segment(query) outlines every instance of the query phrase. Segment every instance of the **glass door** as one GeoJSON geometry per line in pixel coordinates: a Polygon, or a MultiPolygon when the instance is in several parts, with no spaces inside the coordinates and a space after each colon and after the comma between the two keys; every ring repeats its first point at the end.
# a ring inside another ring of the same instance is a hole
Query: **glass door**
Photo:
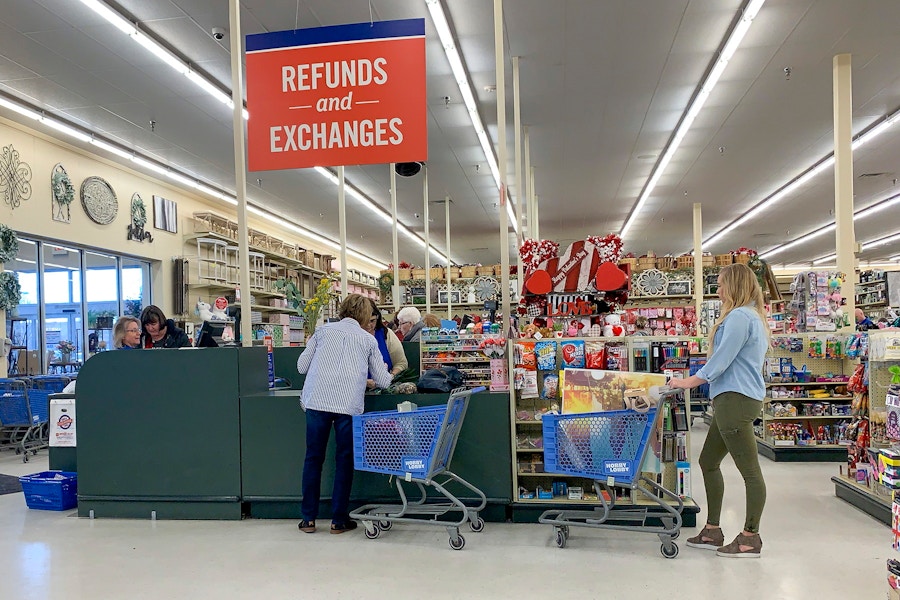
{"type": "Polygon", "coordinates": [[[40,343],[40,292],[38,284],[38,247],[36,242],[20,238],[18,254],[14,259],[4,265],[4,269],[17,275],[21,289],[21,299],[16,311],[7,314],[7,330],[4,334],[12,340],[12,348],[7,359],[7,365],[9,376],[42,374],[40,343]]]}
{"type": "Polygon", "coordinates": [[[75,249],[42,243],[43,264],[44,322],[44,353],[48,373],[62,373],[76,371],[86,358],[86,338],[83,324],[82,303],[82,275],[81,252],[75,249]]]}
{"type": "Polygon", "coordinates": [[[87,310],[87,324],[88,334],[87,351],[89,356],[99,352],[113,349],[112,331],[116,319],[120,313],[119,294],[119,271],[116,257],[91,251],[84,251],[85,273],[85,294],[87,310]]]}

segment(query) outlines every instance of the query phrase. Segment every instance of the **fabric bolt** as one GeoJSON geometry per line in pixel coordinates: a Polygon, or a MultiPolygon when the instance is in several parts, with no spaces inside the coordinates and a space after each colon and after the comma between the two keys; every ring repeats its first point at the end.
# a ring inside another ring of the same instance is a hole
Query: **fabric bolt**
{"type": "Polygon", "coordinates": [[[766,486],[759,463],[757,445],[753,430],[753,421],[759,417],[760,405],[757,400],[738,393],[726,392],[713,398],[713,416],[707,436],[698,461],[703,475],[708,505],[707,524],[719,525],[724,493],[724,481],[720,466],[726,455],[730,454],[745,483],[746,495],[746,513],[744,530],[757,534],[767,494],[766,486]]]}
{"type": "Polygon", "coordinates": [[[736,392],[761,401],[765,396],[765,386],[762,374],[762,367],[768,346],[766,327],[752,307],[744,306],[733,309],[718,328],[714,340],[713,351],[706,364],[696,373],[697,377],[709,382],[710,388],[709,394],[712,399],[725,392],[736,392]]]}
{"type": "Polygon", "coordinates": [[[363,413],[367,375],[370,371],[377,386],[385,388],[390,385],[392,378],[385,366],[375,338],[361,327],[357,321],[348,317],[336,323],[327,323],[317,328],[297,362],[298,373],[308,374],[301,398],[303,408],[349,415],[357,415],[363,413]]]}

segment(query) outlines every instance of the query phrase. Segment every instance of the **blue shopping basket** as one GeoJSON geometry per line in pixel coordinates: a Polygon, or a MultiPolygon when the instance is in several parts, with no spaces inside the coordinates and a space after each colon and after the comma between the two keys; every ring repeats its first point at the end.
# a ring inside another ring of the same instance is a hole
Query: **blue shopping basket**
{"type": "Polygon", "coordinates": [[[614,484],[629,485],[640,476],[641,465],[646,447],[655,422],[656,407],[645,413],[628,410],[578,414],[555,415],[547,414],[542,417],[545,471],[549,473],[607,480],[612,477],[614,484]]]}

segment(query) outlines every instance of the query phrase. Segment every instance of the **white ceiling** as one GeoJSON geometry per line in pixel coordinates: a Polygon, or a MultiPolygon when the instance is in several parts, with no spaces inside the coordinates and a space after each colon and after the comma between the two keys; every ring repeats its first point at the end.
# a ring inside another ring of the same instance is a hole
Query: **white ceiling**
{"type": "MultiPolygon", "coordinates": [[[[506,55],[520,57],[522,122],[529,127],[542,237],[565,243],[588,235],[619,231],[743,4],[741,0],[505,0],[506,55]]],[[[840,52],[853,54],[854,135],[900,107],[900,2],[891,0],[768,0],[625,240],[628,252],[681,253],[691,247],[691,204],[703,203],[704,239],[711,236],[832,151],[832,57],[840,52]]],[[[234,190],[231,112],[75,0],[5,0],[0,18],[0,90],[226,189],[234,190]]],[[[425,17],[429,122],[429,186],[431,201],[452,197],[452,258],[459,262],[498,263],[500,243],[497,192],[423,0],[244,0],[241,15],[243,34],[364,21],[379,20],[425,17]]],[[[228,39],[216,42],[209,30],[228,26],[228,2],[221,0],[122,0],[108,3],[140,23],[140,27],[229,90],[231,78],[228,39]]],[[[730,233],[709,249],[718,253],[744,245],[764,250],[833,222],[833,172],[826,171],[763,215],[730,233]]],[[[275,212],[337,240],[336,187],[311,170],[250,173],[250,196],[275,212]]],[[[485,122],[496,144],[496,97],[484,87],[496,84],[493,45],[493,5],[489,0],[444,0],[485,122]]],[[[855,201],[859,209],[900,192],[900,127],[855,152],[855,201]]],[[[352,199],[348,201],[348,240],[351,247],[385,262],[391,261],[390,226],[352,199]]],[[[347,180],[390,210],[388,165],[348,167],[347,180]]],[[[422,176],[398,180],[398,218],[419,233],[423,232],[422,176]]],[[[857,238],[862,242],[900,231],[895,210],[857,222],[857,238]]],[[[778,255],[777,262],[808,261],[834,251],[834,237],[827,235],[778,255]]],[[[512,65],[507,61],[509,182],[514,191],[512,65]]],[[[445,251],[443,205],[432,205],[432,242],[445,251]]],[[[421,247],[400,236],[400,260],[423,263],[421,247]]],[[[863,253],[862,259],[877,260],[900,254],[900,242],[863,253]]],[[[17,114],[0,109],[1,116],[16,120],[17,114]]]]}

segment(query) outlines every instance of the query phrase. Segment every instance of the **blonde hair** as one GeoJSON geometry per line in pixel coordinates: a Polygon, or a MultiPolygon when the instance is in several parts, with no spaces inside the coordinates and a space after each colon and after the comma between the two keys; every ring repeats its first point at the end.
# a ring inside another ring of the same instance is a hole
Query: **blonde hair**
{"type": "Polygon", "coordinates": [[[357,321],[363,328],[367,327],[370,319],[373,315],[372,310],[372,306],[368,298],[358,294],[349,294],[341,303],[339,309],[339,316],[341,319],[349,317],[357,321]]]}
{"type": "Polygon", "coordinates": [[[715,336],[718,329],[727,317],[734,309],[742,307],[750,307],[756,312],[762,323],[767,340],[769,336],[763,294],[755,273],[746,265],[738,263],[723,267],[719,272],[720,294],[722,301],[721,315],[710,331],[709,340],[709,355],[713,352],[715,336]]]}

